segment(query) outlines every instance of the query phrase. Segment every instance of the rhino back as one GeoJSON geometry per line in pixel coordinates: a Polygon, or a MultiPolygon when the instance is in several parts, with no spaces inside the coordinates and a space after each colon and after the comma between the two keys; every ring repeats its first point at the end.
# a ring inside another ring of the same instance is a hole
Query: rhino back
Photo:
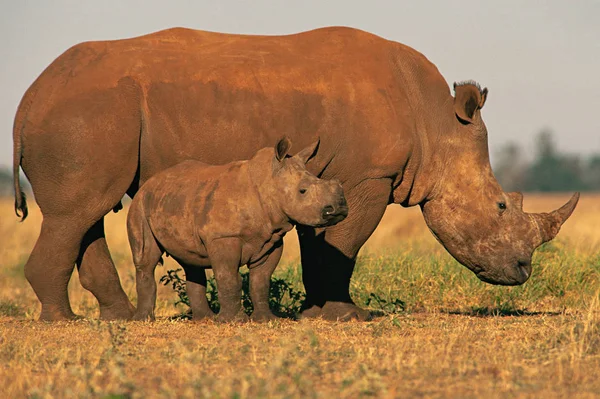
{"type": "MultiPolygon", "coordinates": [[[[283,36],[257,36],[224,34],[177,28],[125,40],[81,43],[68,50],[49,67],[36,82],[38,97],[60,100],[84,95],[88,97],[117,86],[120,79],[131,76],[140,86],[144,95],[140,103],[144,122],[141,140],[141,181],[184,159],[191,158],[214,164],[249,158],[258,149],[271,144],[283,135],[288,135],[299,149],[306,146],[318,136],[322,139],[319,155],[308,167],[314,173],[319,173],[327,166],[324,177],[336,177],[346,181],[397,175],[403,168],[421,129],[416,118],[427,122],[437,104],[424,98],[423,86],[436,85],[435,94],[450,99],[447,86],[433,65],[424,56],[410,48],[357,29],[334,27],[283,36]]],[[[49,106],[42,106],[31,118],[41,120],[47,117],[49,106]]]]}
{"type": "Polygon", "coordinates": [[[218,166],[213,166],[195,161],[187,160],[155,175],[145,183],[135,197],[134,202],[139,202],[143,208],[154,236],[165,250],[169,254],[191,264],[208,265],[205,243],[221,237],[240,236],[253,228],[259,218],[260,205],[252,195],[245,167],[246,162],[236,162],[218,166]]]}

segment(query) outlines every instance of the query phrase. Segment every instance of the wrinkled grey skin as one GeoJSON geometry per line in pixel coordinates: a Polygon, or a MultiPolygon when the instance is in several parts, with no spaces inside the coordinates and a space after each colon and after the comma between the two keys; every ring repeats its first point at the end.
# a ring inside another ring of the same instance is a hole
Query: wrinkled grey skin
{"type": "Polygon", "coordinates": [[[305,163],[316,153],[318,141],[292,157],[287,156],[291,142],[283,137],[274,148],[260,149],[252,159],[219,166],[210,166],[197,161],[185,161],[154,176],[145,183],[132,201],[127,222],[129,238],[136,270],[136,285],[138,296],[138,306],[133,318],[139,320],[154,319],[156,292],[154,269],[165,251],[182,265],[186,274],[187,288],[194,319],[213,315],[207,303],[205,268],[212,267],[217,283],[221,308],[217,320],[224,321],[239,320],[247,317],[241,308],[241,280],[238,269],[247,264],[250,271],[250,295],[254,306],[253,319],[263,321],[274,318],[268,304],[270,278],[280,258],[283,247],[283,237],[296,223],[316,227],[331,226],[346,218],[348,210],[340,182],[333,180],[322,180],[306,171],[305,163]]]}

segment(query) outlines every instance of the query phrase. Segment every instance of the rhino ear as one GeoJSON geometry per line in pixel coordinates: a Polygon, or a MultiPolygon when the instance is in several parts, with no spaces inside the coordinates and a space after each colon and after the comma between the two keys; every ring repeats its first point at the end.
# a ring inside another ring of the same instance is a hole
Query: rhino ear
{"type": "Polygon", "coordinates": [[[305,164],[312,158],[316,155],[318,148],[320,144],[320,139],[319,137],[316,141],[296,154],[295,157],[297,157],[305,164]]]}
{"type": "Polygon", "coordinates": [[[279,140],[275,147],[275,154],[277,161],[281,162],[287,155],[291,147],[291,142],[287,136],[285,136],[279,140]]]}
{"type": "Polygon", "coordinates": [[[454,107],[455,113],[460,120],[465,123],[472,123],[475,112],[483,107],[486,101],[488,92],[487,87],[482,90],[476,85],[472,83],[460,84],[454,83],[455,96],[454,107]]]}

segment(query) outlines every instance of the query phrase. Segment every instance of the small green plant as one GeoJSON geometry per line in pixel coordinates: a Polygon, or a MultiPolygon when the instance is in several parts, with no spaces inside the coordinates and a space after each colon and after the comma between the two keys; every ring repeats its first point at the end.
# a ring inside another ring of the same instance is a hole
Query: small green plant
{"type": "MultiPolygon", "coordinates": [[[[304,293],[295,289],[292,285],[285,280],[280,278],[273,277],[271,280],[269,302],[271,310],[280,317],[295,318],[300,311],[302,303],[305,297],[304,293]]],[[[179,298],[174,305],[183,304],[189,307],[190,305],[186,290],[185,281],[178,274],[182,269],[168,270],[166,274],[161,277],[160,281],[164,286],[171,285],[179,298]]],[[[218,300],[218,294],[217,285],[215,279],[211,277],[207,281],[207,298],[209,305],[213,312],[218,313],[220,306],[218,300]]],[[[242,305],[244,310],[247,314],[251,314],[253,310],[253,306],[249,294],[249,272],[241,273],[242,283],[242,305]]],[[[181,316],[189,317],[190,312],[188,311],[181,316]]]]}
{"type": "Polygon", "coordinates": [[[166,286],[170,284],[175,292],[177,293],[179,299],[175,303],[174,305],[183,304],[189,307],[190,303],[187,294],[185,285],[185,281],[180,278],[178,272],[183,269],[177,269],[175,270],[168,270],[166,275],[162,276],[159,282],[166,286]]]}
{"type": "Polygon", "coordinates": [[[21,317],[25,315],[25,313],[21,307],[11,301],[0,301],[0,315],[2,315],[12,317],[21,317]]]}
{"type": "Polygon", "coordinates": [[[368,298],[365,305],[373,307],[377,310],[381,311],[385,314],[397,314],[406,311],[406,303],[399,298],[395,298],[390,300],[386,300],[382,298],[376,293],[371,293],[368,298]]]}

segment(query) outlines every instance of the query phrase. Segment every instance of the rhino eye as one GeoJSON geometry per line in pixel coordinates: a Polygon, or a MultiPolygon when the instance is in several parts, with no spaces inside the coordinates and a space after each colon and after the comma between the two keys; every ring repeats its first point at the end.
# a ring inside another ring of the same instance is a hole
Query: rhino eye
{"type": "Polygon", "coordinates": [[[300,194],[305,194],[307,190],[303,188],[299,190],[300,194]]]}
{"type": "Polygon", "coordinates": [[[499,209],[501,210],[505,210],[506,208],[506,203],[504,202],[500,202],[497,204],[499,209]]]}

